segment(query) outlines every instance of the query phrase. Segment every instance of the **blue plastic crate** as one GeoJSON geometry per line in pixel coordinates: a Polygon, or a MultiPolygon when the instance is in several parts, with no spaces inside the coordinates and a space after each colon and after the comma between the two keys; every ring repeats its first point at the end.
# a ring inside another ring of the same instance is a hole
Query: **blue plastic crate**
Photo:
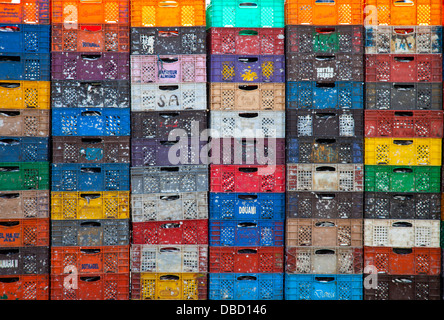
{"type": "Polygon", "coordinates": [[[280,220],[273,220],[269,221],[265,220],[209,220],[209,236],[210,246],[284,246],[284,236],[285,230],[284,219],[280,220]]]}
{"type": "Polygon", "coordinates": [[[42,81],[50,81],[50,53],[16,53],[7,52],[9,53],[0,52],[0,80],[19,80],[42,81]]]}
{"type": "Polygon", "coordinates": [[[50,161],[49,138],[31,137],[0,137],[0,159],[5,162],[35,162],[50,161]]]}
{"type": "Polygon", "coordinates": [[[112,108],[52,108],[52,136],[129,136],[131,124],[130,121],[130,108],[124,108],[120,109],[112,108]]]}
{"type": "Polygon", "coordinates": [[[9,52],[38,53],[50,53],[51,49],[50,45],[51,41],[50,34],[50,25],[38,25],[16,24],[0,24],[0,52],[5,53],[9,52]]]}
{"type": "Polygon", "coordinates": [[[326,83],[319,83],[312,81],[299,81],[297,82],[287,82],[286,89],[286,105],[287,109],[364,109],[364,82],[341,81],[326,83]]]}
{"type": "Polygon", "coordinates": [[[362,274],[352,275],[322,274],[291,274],[285,273],[285,300],[362,300],[363,296],[363,278],[362,274]]]}
{"type": "Polygon", "coordinates": [[[284,273],[279,273],[209,273],[209,300],[283,300],[283,285],[284,273]]]}
{"type": "Polygon", "coordinates": [[[128,191],[130,186],[129,173],[129,164],[74,164],[62,163],[60,164],[52,164],[52,179],[51,183],[52,187],[52,191],[128,191]]]}
{"type": "Polygon", "coordinates": [[[210,193],[209,198],[209,215],[210,219],[221,220],[228,220],[235,219],[239,220],[244,219],[249,219],[253,220],[257,219],[274,220],[281,220],[285,218],[285,193],[210,193]]]}

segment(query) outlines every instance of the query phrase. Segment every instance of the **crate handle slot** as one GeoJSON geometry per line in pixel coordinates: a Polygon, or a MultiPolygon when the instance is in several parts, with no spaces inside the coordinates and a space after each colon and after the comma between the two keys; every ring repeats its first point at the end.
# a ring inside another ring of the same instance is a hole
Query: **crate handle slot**
{"type": "Polygon", "coordinates": [[[158,35],[160,36],[158,37],[168,38],[173,37],[177,37],[179,36],[179,32],[177,31],[165,31],[159,30],[158,35]]]}
{"type": "Polygon", "coordinates": [[[316,118],[328,118],[337,116],[335,114],[335,113],[317,113],[315,114],[316,118]]]}
{"type": "Polygon", "coordinates": [[[317,143],[325,145],[328,145],[336,143],[336,139],[332,138],[334,139],[322,138],[316,138],[315,141],[317,143]]]}
{"type": "Polygon", "coordinates": [[[392,248],[392,250],[395,254],[406,255],[410,254],[414,251],[413,250],[412,248],[392,248]]]}
{"type": "Polygon", "coordinates": [[[91,228],[101,227],[101,223],[96,221],[84,221],[86,222],[81,222],[80,225],[82,227],[93,227],[91,228]]]}
{"type": "Polygon", "coordinates": [[[12,227],[16,226],[20,224],[20,221],[0,221],[0,226],[8,227],[12,227]]]}
{"type": "Polygon", "coordinates": [[[395,227],[399,227],[408,228],[413,227],[412,223],[407,222],[403,221],[400,221],[392,223],[392,226],[395,227]]]}
{"type": "Polygon", "coordinates": [[[322,282],[331,282],[335,280],[335,277],[326,277],[318,276],[320,277],[315,277],[315,281],[322,282]]]}
{"type": "Polygon", "coordinates": [[[243,146],[250,145],[254,145],[254,147],[257,143],[257,141],[256,140],[250,141],[252,140],[244,138],[242,140],[241,138],[241,143],[243,146]]]}
{"type": "Polygon", "coordinates": [[[19,172],[20,170],[19,171],[19,166],[12,166],[10,167],[0,167],[0,172],[19,172]]]}
{"type": "Polygon", "coordinates": [[[0,249],[0,254],[3,255],[17,254],[21,251],[18,248],[14,249],[15,248],[10,248],[8,249],[0,249]]]}
{"type": "Polygon", "coordinates": [[[162,145],[169,146],[177,144],[179,141],[160,141],[159,143],[162,145]]]}
{"type": "Polygon", "coordinates": [[[0,198],[7,199],[13,199],[20,198],[20,194],[18,193],[1,193],[0,196],[0,198]]]}
{"type": "Polygon", "coordinates": [[[404,146],[413,144],[413,140],[393,140],[393,143],[397,145],[402,145],[404,146]]]}
{"type": "Polygon", "coordinates": [[[0,56],[0,62],[19,62],[21,61],[21,57],[19,56],[0,56]]]}
{"type": "Polygon", "coordinates": [[[241,36],[258,36],[258,31],[254,30],[242,30],[237,33],[241,36]]]}
{"type": "Polygon", "coordinates": [[[333,200],[335,198],[335,194],[316,194],[316,197],[322,200],[333,200]]]}
{"type": "Polygon", "coordinates": [[[85,173],[92,174],[101,173],[101,168],[87,167],[83,167],[80,169],[81,173],[85,173]]]}
{"type": "Polygon", "coordinates": [[[257,90],[258,89],[258,85],[239,85],[238,87],[240,90],[249,91],[257,90]]]}
{"type": "Polygon", "coordinates": [[[408,56],[406,57],[394,57],[394,60],[399,62],[406,63],[413,61],[414,61],[414,57],[412,56],[408,56]]]}
{"type": "Polygon", "coordinates": [[[179,61],[179,58],[175,57],[162,57],[164,58],[160,58],[158,59],[164,63],[175,63],[179,61]]]}
{"type": "Polygon", "coordinates": [[[397,173],[411,173],[414,171],[410,168],[396,168],[392,170],[394,171],[392,172],[397,173]]]}
{"type": "Polygon", "coordinates": [[[237,280],[242,281],[256,281],[257,279],[257,277],[253,276],[239,276],[237,279],[237,280]]]}
{"type": "Polygon", "coordinates": [[[17,282],[19,281],[19,277],[14,277],[10,278],[0,278],[0,282],[3,283],[12,283],[17,282]]]}
{"type": "Polygon", "coordinates": [[[403,278],[396,278],[391,281],[399,283],[406,283],[404,284],[410,283],[414,282],[413,281],[409,279],[403,278]]]}
{"type": "Polygon", "coordinates": [[[173,195],[171,196],[160,196],[160,200],[167,201],[174,201],[180,199],[180,195],[173,195]]]}
{"type": "Polygon", "coordinates": [[[240,254],[257,254],[257,250],[253,249],[249,249],[248,248],[244,249],[239,249],[238,252],[240,254]]]}
{"type": "Polygon", "coordinates": [[[89,32],[93,32],[102,31],[102,26],[82,26],[81,25],[80,30],[89,32]]]}
{"type": "Polygon", "coordinates": [[[0,87],[7,89],[13,89],[18,88],[22,85],[19,83],[0,83],[0,87]]]}
{"type": "Polygon", "coordinates": [[[255,200],[259,197],[256,195],[238,195],[238,198],[242,200],[255,200]]]}
{"type": "Polygon", "coordinates": [[[411,117],[413,116],[413,112],[405,111],[398,111],[394,112],[395,117],[396,116],[405,117],[411,117]]]}
{"type": "Polygon", "coordinates": [[[414,29],[412,28],[395,28],[394,31],[395,33],[400,34],[409,34],[414,33],[414,29]]]}
{"type": "Polygon", "coordinates": [[[167,0],[163,1],[160,1],[159,3],[159,7],[178,7],[178,5],[177,1],[171,0],[167,0]]]}
{"type": "Polygon", "coordinates": [[[399,84],[395,84],[394,87],[397,91],[407,91],[414,90],[415,86],[414,85],[410,85],[404,84],[403,85],[399,84]]]}
{"type": "Polygon", "coordinates": [[[94,199],[100,198],[101,195],[98,193],[94,194],[80,194],[80,197],[89,200],[87,201],[94,199]]]}
{"type": "Polygon", "coordinates": [[[86,276],[82,276],[80,277],[79,277],[81,281],[88,282],[93,282],[98,281],[102,278],[99,276],[89,276],[91,277],[86,276]]]}
{"type": "Polygon", "coordinates": [[[330,255],[335,254],[335,251],[330,249],[317,249],[319,250],[315,250],[315,254],[326,255],[330,255]]]}
{"type": "Polygon", "coordinates": [[[102,114],[101,112],[97,111],[83,111],[82,113],[81,111],[81,116],[101,116],[102,114]]]}
{"type": "MultiPolygon", "coordinates": [[[[0,32],[20,32],[20,27],[12,26],[1,26],[0,28],[0,32]]],[[[0,3],[2,3],[1,1],[0,3]]]]}
{"type": "Polygon", "coordinates": [[[181,224],[179,223],[165,223],[160,226],[160,228],[165,229],[175,229],[180,228],[181,224]]]}
{"type": "Polygon", "coordinates": [[[398,200],[404,201],[408,200],[413,199],[413,195],[407,195],[395,194],[397,195],[393,195],[393,199],[398,200]]]}
{"type": "Polygon", "coordinates": [[[7,117],[13,117],[20,116],[21,112],[19,111],[0,111],[0,115],[7,117]]]}
{"type": "Polygon", "coordinates": [[[257,227],[257,224],[253,222],[241,222],[240,224],[239,222],[237,226],[241,228],[253,228],[257,227]]]}
{"type": "Polygon", "coordinates": [[[323,27],[318,27],[317,29],[316,27],[316,32],[319,33],[323,34],[327,34],[335,32],[336,28],[332,27],[328,27],[322,28],[323,27]]]}
{"type": "Polygon", "coordinates": [[[158,251],[163,252],[179,252],[181,251],[180,248],[174,247],[164,247],[166,248],[162,248],[158,251]]]}
{"type": "Polygon", "coordinates": [[[239,2],[239,7],[252,7],[256,8],[258,7],[257,3],[253,2],[241,2],[240,4],[239,2]]]}
{"type": "Polygon", "coordinates": [[[166,91],[174,91],[179,89],[179,86],[177,85],[161,85],[160,87],[159,85],[159,90],[166,91]]]}
{"type": "Polygon", "coordinates": [[[260,59],[257,57],[239,57],[238,60],[239,62],[246,63],[253,63],[258,61],[260,59]]]}
{"type": "Polygon", "coordinates": [[[102,250],[98,248],[90,249],[89,249],[84,248],[80,249],[80,252],[87,254],[94,254],[102,252],[100,251],[102,250]]]}
{"type": "Polygon", "coordinates": [[[160,171],[177,172],[179,171],[179,167],[162,167],[161,166],[160,171]]]}
{"type": "Polygon", "coordinates": [[[180,279],[180,277],[176,275],[163,275],[159,277],[160,280],[167,281],[174,280],[176,281],[180,279]]]}
{"type": "Polygon", "coordinates": [[[335,167],[327,166],[318,166],[320,167],[316,167],[316,171],[319,172],[323,172],[327,171],[332,172],[336,171],[336,168],[335,167]]]}
{"type": "Polygon", "coordinates": [[[259,114],[257,113],[239,113],[239,117],[246,118],[254,118],[258,117],[259,114]]]}
{"type": "Polygon", "coordinates": [[[245,173],[254,173],[258,171],[258,168],[244,168],[240,167],[242,168],[238,168],[238,171],[245,173]]]}
{"type": "Polygon", "coordinates": [[[9,138],[10,139],[6,138],[4,139],[0,139],[0,144],[7,145],[18,145],[20,144],[20,140],[9,138]]]}
{"type": "Polygon", "coordinates": [[[324,83],[316,82],[316,87],[319,88],[334,88],[336,86],[334,82],[330,82],[324,83]]]}
{"type": "Polygon", "coordinates": [[[317,56],[314,58],[318,61],[330,61],[335,59],[335,56],[333,55],[325,55],[321,56],[317,56]]]}
{"type": "Polygon", "coordinates": [[[80,82],[79,84],[82,86],[93,86],[100,87],[103,85],[99,82],[80,82]]]}
{"type": "Polygon", "coordinates": [[[321,222],[316,222],[315,225],[317,227],[334,227],[335,225],[335,223],[328,221],[319,221],[321,222]]]}
{"type": "Polygon", "coordinates": [[[81,138],[82,143],[91,144],[95,144],[103,142],[103,139],[101,138],[81,138]]]}
{"type": "Polygon", "coordinates": [[[100,54],[81,54],[81,59],[84,60],[90,60],[94,61],[100,59],[102,55],[100,54]]]}
{"type": "Polygon", "coordinates": [[[178,117],[179,115],[179,113],[177,112],[170,112],[168,113],[160,113],[159,116],[165,118],[169,118],[178,117]]]}
{"type": "Polygon", "coordinates": [[[413,6],[414,4],[414,2],[410,0],[397,0],[395,1],[394,2],[394,6],[413,6]]]}
{"type": "Polygon", "coordinates": [[[81,3],[102,3],[102,0],[80,0],[81,3]]]}

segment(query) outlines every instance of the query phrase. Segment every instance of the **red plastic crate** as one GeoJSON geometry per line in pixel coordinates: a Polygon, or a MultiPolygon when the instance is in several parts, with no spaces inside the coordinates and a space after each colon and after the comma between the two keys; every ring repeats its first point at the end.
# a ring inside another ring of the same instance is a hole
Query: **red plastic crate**
{"type": "Polygon", "coordinates": [[[133,244],[170,244],[175,245],[208,244],[208,219],[194,219],[192,220],[178,220],[160,221],[138,222],[132,222],[132,230],[133,244]]]}
{"type": "Polygon", "coordinates": [[[49,300],[49,288],[50,282],[49,275],[15,275],[11,276],[0,276],[0,294],[2,300],[49,300]]]}
{"type": "Polygon", "coordinates": [[[0,220],[0,247],[5,247],[48,246],[50,245],[49,236],[49,231],[50,227],[49,222],[49,218],[37,218],[33,219],[10,219],[0,220]]]}
{"type": "Polygon", "coordinates": [[[284,247],[221,247],[209,246],[209,272],[214,273],[284,273],[284,247]]]}
{"type": "Polygon", "coordinates": [[[441,271],[441,248],[422,248],[418,247],[408,248],[376,247],[364,247],[364,267],[371,266],[376,266],[378,274],[382,273],[390,275],[440,275],[441,271]]]}
{"type": "Polygon", "coordinates": [[[367,54],[365,57],[365,65],[366,71],[365,82],[442,82],[442,54],[425,54],[407,55],[385,54],[367,54]]]}
{"type": "Polygon", "coordinates": [[[230,165],[210,165],[210,192],[285,192],[285,165],[230,165]]]}
{"type": "Polygon", "coordinates": [[[365,110],[365,130],[364,128],[365,137],[373,138],[374,137],[403,137],[412,138],[416,137],[427,138],[443,138],[443,130],[444,112],[442,111],[396,110],[365,110]]]}

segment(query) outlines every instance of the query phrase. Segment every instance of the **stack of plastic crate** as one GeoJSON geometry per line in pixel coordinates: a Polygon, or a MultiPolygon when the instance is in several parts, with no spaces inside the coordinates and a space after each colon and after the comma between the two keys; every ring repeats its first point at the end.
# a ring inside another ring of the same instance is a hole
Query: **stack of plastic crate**
{"type": "Polygon", "coordinates": [[[49,136],[50,106],[49,102],[50,84],[50,38],[49,1],[0,2],[0,225],[0,297],[9,300],[49,300],[49,136]]]}
{"type": "Polygon", "coordinates": [[[250,1],[228,0],[212,0],[207,10],[208,57],[209,63],[209,93],[211,141],[210,190],[210,229],[209,300],[283,300],[283,280],[285,193],[285,107],[284,0],[260,0],[250,1]]]}
{"type": "Polygon", "coordinates": [[[366,54],[366,103],[364,132],[365,146],[364,261],[366,283],[364,291],[364,300],[432,300],[440,298],[441,251],[440,246],[440,201],[443,124],[442,97],[442,52],[441,1],[431,0],[422,2],[400,1],[388,3],[377,0],[367,0],[367,5],[365,50],[366,54]]]}
{"type": "Polygon", "coordinates": [[[208,167],[205,157],[201,158],[201,149],[208,143],[200,139],[200,133],[207,128],[205,0],[184,1],[142,0],[131,0],[131,103],[132,126],[131,143],[131,166],[132,208],[131,212],[133,233],[131,249],[131,298],[135,300],[207,300],[208,224],[208,167]]]}
{"type": "Polygon", "coordinates": [[[129,58],[129,0],[108,1],[52,0],[52,68],[51,72],[52,140],[51,223],[51,300],[128,300],[130,283],[129,256],[130,235],[129,184],[130,151],[129,58]]]}
{"type": "Polygon", "coordinates": [[[286,300],[362,300],[363,202],[363,133],[364,49],[362,1],[303,0],[286,0],[286,118],[287,160],[285,295],[286,300]]]}

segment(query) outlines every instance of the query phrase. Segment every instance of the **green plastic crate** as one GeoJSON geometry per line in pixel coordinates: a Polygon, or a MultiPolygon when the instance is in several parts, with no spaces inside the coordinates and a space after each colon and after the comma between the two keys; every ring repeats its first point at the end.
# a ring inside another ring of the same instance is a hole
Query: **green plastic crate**
{"type": "Polygon", "coordinates": [[[207,28],[214,27],[235,27],[258,28],[268,27],[275,28],[284,28],[285,24],[284,11],[284,0],[212,0],[206,11],[206,18],[207,28]]]}
{"type": "Polygon", "coordinates": [[[365,191],[370,192],[408,192],[427,193],[440,192],[441,180],[441,166],[399,166],[365,165],[365,191]]]}
{"type": "Polygon", "coordinates": [[[49,190],[49,162],[0,162],[0,190],[49,190]]]}

